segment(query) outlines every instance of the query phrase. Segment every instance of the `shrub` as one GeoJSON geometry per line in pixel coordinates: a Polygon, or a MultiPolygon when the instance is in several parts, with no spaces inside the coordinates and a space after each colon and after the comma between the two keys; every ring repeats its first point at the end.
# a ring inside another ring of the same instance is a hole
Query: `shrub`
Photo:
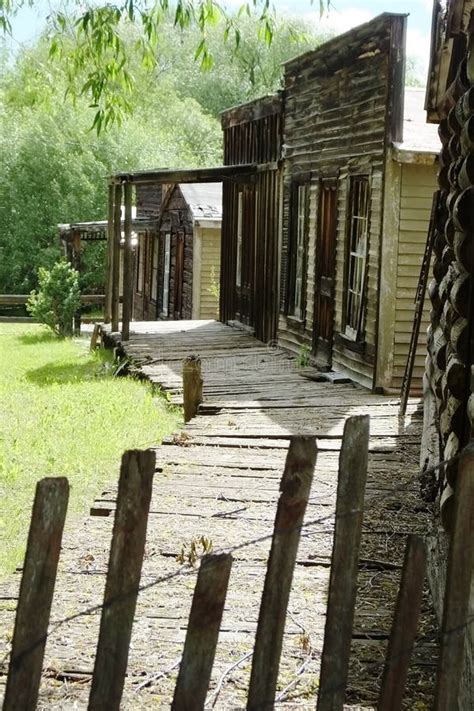
{"type": "Polygon", "coordinates": [[[27,305],[28,312],[38,321],[48,326],[58,337],[64,337],[72,335],[72,324],[74,314],[80,306],[79,274],[66,261],[60,261],[55,264],[51,270],[40,267],[38,273],[39,290],[31,292],[27,305]]]}

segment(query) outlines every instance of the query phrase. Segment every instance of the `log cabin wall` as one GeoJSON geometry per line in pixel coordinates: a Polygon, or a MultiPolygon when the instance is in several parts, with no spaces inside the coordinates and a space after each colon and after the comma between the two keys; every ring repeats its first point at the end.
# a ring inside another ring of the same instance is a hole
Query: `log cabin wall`
{"type": "MultiPolygon", "coordinates": [[[[444,105],[439,126],[439,133],[443,147],[440,154],[440,170],[438,176],[440,191],[440,202],[434,246],[433,277],[429,287],[432,309],[427,341],[428,353],[426,364],[426,399],[433,401],[441,450],[441,460],[452,460],[471,437],[474,411],[470,380],[470,371],[474,361],[472,334],[474,303],[472,288],[474,265],[474,253],[472,247],[472,232],[474,228],[474,173],[472,160],[474,145],[474,63],[473,58],[474,34],[464,38],[465,54],[459,64],[444,105]]],[[[441,515],[446,527],[450,527],[457,468],[457,462],[453,461],[445,467],[443,481],[438,482],[441,488],[441,515]]]]}
{"type": "Polygon", "coordinates": [[[327,222],[327,230],[335,230],[335,260],[333,282],[333,316],[326,316],[326,327],[332,323],[333,329],[328,365],[368,387],[374,386],[377,337],[384,185],[384,167],[389,141],[400,140],[403,110],[404,47],[406,27],[406,16],[386,14],[286,64],[285,75],[284,183],[279,338],[281,344],[297,353],[302,347],[318,356],[315,338],[321,324],[315,323],[315,277],[318,272],[318,236],[323,218],[320,209],[324,189],[324,204],[330,206],[334,214],[327,222]],[[368,243],[365,263],[357,267],[365,271],[362,315],[359,332],[347,328],[348,298],[348,258],[349,207],[356,199],[368,201],[368,243]],[[303,284],[295,282],[294,270],[299,258],[295,244],[298,222],[306,224],[303,284]],[[306,203],[297,216],[295,205],[301,197],[306,203]],[[294,299],[298,298],[298,314],[293,313],[294,299]]]}
{"type": "MultiPolygon", "coordinates": [[[[426,498],[438,504],[429,541],[428,575],[438,614],[442,613],[449,541],[452,522],[457,473],[456,455],[472,438],[474,430],[474,400],[472,374],[474,362],[474,344],[472,326],[474,322],[474,293],[472,286],[474,275],[474,172],[473,168],[474,140],[474,8],[472,0],[449,0],[444,4],[434,3],[429,77],[426,100],[429,120],[439,124],[438,130],[442,145],[438,178],[440,193],[440,208],[437,216],[433,255],[433,278],[428,287],[431,304],[431,313],[424,380],[424,427],[420,465],[425,469],[422,480],[426,498]]],[[[459,711],[470,711],[474,706],[474,630],[471,624],[467,635],[463,681],[458,700],[459,711]]],[[[470,610],[474,609],[474,587],[471,588],[470,610]]]]}
{"type": "MultiPolygon", "coordinates": [[[[155,242],[157,235],[149,230],[138,235],[138,243],[135,249],[134,266],[133,319],[138,320],[155,320],[159,311],[152,287],[153,267],[153,251],[156,247],[155,242]]],[[[162,200],[162,185],[138,185],[136,187],[136,213],[138,218],[157,218],[160,212],[162,200]]]]}
{"type": "MultiPolygon", "coordinates": [[[[171,253],[170,257],[168,314],[164,315],[163,302],[161,306],[161,317],[171,319],[192,319],[193,278],[193,228],[192,215],[179,187],[176,185],[162,213],[160,231],[160,244],[163,250],[167,233],[171,235],[171,253]]],[[[164,259],[160,260],[164,263],[164,259]]]]}
{"type": "Polygon", "coordinates": [[[240,176],[238,180],[223,180],[223,207],[220,294],[220,319],[226,323],[236,321],[250,328],[260,340],[267,342],[275,339],[278,315],[281,170],[280,165],[282,145],[282,94],[277,94],[228,110],[222,114],[222,124],[224,136],[224,165],[251,164],[258,167],[258,171],[247,176],[240,176]]]}

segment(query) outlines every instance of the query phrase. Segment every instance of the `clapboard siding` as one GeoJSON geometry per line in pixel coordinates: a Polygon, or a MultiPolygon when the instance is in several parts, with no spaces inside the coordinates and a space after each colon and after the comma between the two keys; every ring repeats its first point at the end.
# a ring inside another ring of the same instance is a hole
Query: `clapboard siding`
{"type": "Polygon", "coordinates": [[[332,355],[333,369],[349,374],[355,380],[369,387],[373,385],[377,332],[380,248],[383,213],[384,169],[387,140],[393,137],[394,115],[397,102],[391,95],[394,80],[399,80],[401,75],[400,51],[395,58],[392,52],[394,43],[401,44],[406,18],[385,14],[372,22],[331,41],[319,49],[288,62],[285,72],[285,110],[284,133],[285,159],[281,264],[279,342],[294,351],[313,345],[315,270],[317,265],[318,185],[321,178],[338,177],[336,258],[334,293],[334,327],[336,336],[342,332],[344,324],[348,189],[351,175],[368,175],[370,195],[370,216],[367,273],[367,295],[364,322],[364,344],[358,353],[345,339],[335,338],[332,355]],[[288,315],[288,268],[290,243],[292,186],[297,179],[310,180],[309,242],[307,256],[305,320],[301,322],[288,315]]]}
{"type": "MultiPolygon", "coordinates": [[[[398,237],[399,243],[397,270],[397,281],[394,337],[393,342],[394,359],[393,364],[392,388],[397,389],[401,387],[413,325],[414,302],[428,231],[432,196],[437,187],[435,166],[403,164],[401,170],[401,185],[400,218],[398,237]]],[[[429,321],[430,302],[426,297],[417,351],[412,386],[414,390],[421,390],[426,352],[426,331],[429,321]]]]}
{"type": "Polygon", "coordinates": [[[220,270],[220,245],[221,233],[220,229],[202,228],[200,234],[202,242],[201,253],[200,305],[199,314],[199,319],[211,319],[218,317],[219,305],[218,289],[220,270]]]}

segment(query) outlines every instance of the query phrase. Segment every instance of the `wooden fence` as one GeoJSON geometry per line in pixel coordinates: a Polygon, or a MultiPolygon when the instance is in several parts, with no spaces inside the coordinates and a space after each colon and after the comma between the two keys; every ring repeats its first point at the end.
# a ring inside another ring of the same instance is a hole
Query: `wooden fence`
{"type": "MultiPolygon", "coordinates": [[[[128,451],[123,455],[102,614],[88,709],[119,709],[125,679],[134,614],[139,588],[156,455],[149,451],[128,451]]],[[[353,626],[368,457],[369,416],[350,417],[345,425],[340,458],[333,551],[317,707],[318,711],[343,711],[353,626]]],[[[48,478],[37,484],[15,624],[3,711],[35,708],[38,700],[45,645],[68,500],[69,485],[65,478],[48,478]]],[[[270,709],[274,707],[286,616],[296,557],[317,456],[316,440],[311,437],[293,437],[290,442],[281,484],[254,645],[247,709],[270,709]]],[[[456,517],[450,548],[436,695],[436,711],[457,708],[466,632],[473,561],[474,515],[474,444],[470,444],[461,455],[456,492],[456,517]]],[[[232,564],[230,553],[206,554],[201,560],[171,709],[191,711],[203,708],[208,690],[232,564]]],[[[425,549],[422,539],[409,535],[379,698],[378,711],[400,710],[419,616],[425,572],[425,549]]]]}

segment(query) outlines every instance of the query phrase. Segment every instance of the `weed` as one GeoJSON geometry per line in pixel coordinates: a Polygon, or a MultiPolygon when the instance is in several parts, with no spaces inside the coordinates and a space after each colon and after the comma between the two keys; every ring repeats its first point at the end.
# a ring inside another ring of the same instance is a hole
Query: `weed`
{"type": "Polygon", "coordinates": [[[213,548],[212,540],[203,535],[199,537],[193,537],[189,546],[185,543],[183,544],[180,552],[176,558],[176,561],[182,565],[189,565],[190,567],[194,567],[198,559],[203,555],[211,552],[213,548]]]}

